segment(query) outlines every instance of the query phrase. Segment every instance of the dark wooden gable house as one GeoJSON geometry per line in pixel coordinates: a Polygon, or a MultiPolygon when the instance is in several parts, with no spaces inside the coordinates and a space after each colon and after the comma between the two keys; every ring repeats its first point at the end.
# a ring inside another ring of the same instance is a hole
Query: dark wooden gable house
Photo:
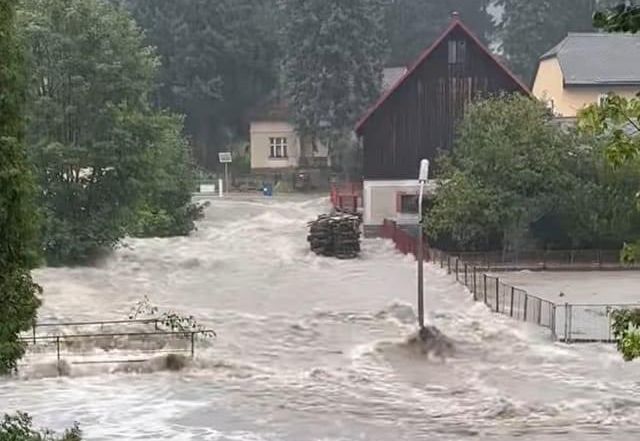
{"type": "Polygon", "coordinates": [[[454,14],[450,25],[434,44],[425,51],[407,72],[362,118],[357,125],[356,131],[363,145],[364,176],[363,189],[363,215],[366,235],[373,234],[385,219],[392,219],[400,224],[415,225],[417,210],[416,206],[417,178],[420,160],[425,158],[433,161],[440,150],[453,149],[457,125],[461,120],[469,104],[478,97],[501,93],[517,93],[530,94],[528,88],[510,72],[454,14]]]}
{"type": "Polygon", "coordinates": [[[457,123],[462,117],[468,104],[477,96],[506,92],[518,92],[529,94],[528,88],[500,63],[482,43],[463,23],[455,13],[451,24],[437,41],[423,53],[401,80],[390,90],[365,114],[356,127],[356,132],[362,140],[364,151],[364,179],[416,179],[420,159],[435,159],[438,150],[448,150],[453,147],[457,123]]]}

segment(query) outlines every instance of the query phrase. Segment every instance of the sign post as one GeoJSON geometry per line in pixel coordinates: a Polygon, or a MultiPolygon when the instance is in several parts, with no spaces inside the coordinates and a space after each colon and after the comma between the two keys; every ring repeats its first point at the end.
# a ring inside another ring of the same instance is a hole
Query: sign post
{"type": "Polygon", "coordinates": [[[232,153],[230,152],[220,152],[219,154],[218,152],[219,158],[219,162],[223,164],[224,164],[224,175],[225,173],[224,182],[224,191],[227,192],[229,191],[228,165],[228,164],[233,162],[232,161],[232,153]]]}
{"type": "Polygon", "coordinates": [[[428,179],[430,162],[425,159],[421,161],[419,175],[420,190],[419,194],[418,207],[419,212],[418,215],[419,222],[418,223],[417,248],[418,272],[418,322],[420,330],[424,330],[424,281],[423,270],[424,264],[424,225],[423,206],[424,186],[428,179]]]}

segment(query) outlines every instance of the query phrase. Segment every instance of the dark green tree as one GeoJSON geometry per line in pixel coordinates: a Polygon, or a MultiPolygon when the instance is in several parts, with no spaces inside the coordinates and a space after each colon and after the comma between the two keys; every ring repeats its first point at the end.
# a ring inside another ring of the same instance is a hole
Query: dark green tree
{"type": "Polygon", "coordinates": [[[24,124],[23,110],[25,98],[25,87],[22,57],[16,37],[15,4],[14,0],[0,0],[0,220],[0,374],[8,373],[16,368],[16,361],[24,354],[24,347],[19,338],[20,333],[28,329],[35,319],[39,302],[37,295],[40,289],[32,280],[29,269],[33,262],[33,247],[36,228],[34,207],[32,203],[33,185],[23,144],[24,124]]]}
{"type": "Polygon", "coordinates": [[[408,65],[415,61],[416,57],[436,39],[445,28],[450,20],[453,12],[458,12],[463,22],[469,26],[479,38],[485,42],[490,42],[494,33],[494,21],[489,11],[491,0],[386,0],[385,26],[388,32],[389,54],[387,65],[408,65]]]}
{"type": "Polygon", "coordinates": [[[617,1],[618,0],[538,0],[534,1],[522,0],[497,0],[497,4],[503,8],[502,20],[499,26],[499,35],[503,50],[511,68],[525,81],[530,81],[535,73],[539,58],[566,37],[569,32],[584,32],[593,31],[592,16],[597,9],[617,1]]]}
{"type": "Polygon", "coordinates": [[[616,6],[608,10],[599,10],[594,16],[594,24],[597,28],[601,28],[610,32],[627,32],[636,33],[640,31],[640,5],[627,2],[621,2],[616,6]]]}
{"type": "Polygon", "coordinates": [[[461,124],[456,146],[452,154],[443,160],[446,179],[437,195],[429,217],[429,233],[447,246],[463,249],[502,249],[516,251],[528,248],[615,248],[640,234],[640,215],[629,209],[640,185],[640,172],[636,164],[614,169],[606,159],[607,144],[596,138],[560,128],[551,121],[551,115],[542,104],[525,97],[513,96],[493,98],[473,104],[461,124]]]}
{"type": "Polygon", "coordinates": [[[329,147],[331,155],[335,156],[338,141],[347,137],[356,121],[366,107],[379,96],[382,71],[385,55],[385,44],[383,24],[383,6],[379,0],[355,0],[347,2],[339,0],[282,0],[280,4],[283,24],[283,37],[282,46],[285,50],[285,89],[294,117],[298,133],[305,139],[309,139],[313,149],[317,148],[317,143],[321,142],[329,147]]]}
{"type": "MultiPolygon", "coordinates": [[[[41,205],[44,216],[43,246],[49,263],[83,263],[102,250],[111,248],[126,234],[145,202],[154,206],[154,201],[144,199],[151,194],[148,183],[159,181],[159,166],[163,173],[168,169],[157,159],[159,154],[167,153],[165,128],[158,125],[160,121],[166,122],[169,133],[175,133],[175,121],[158,115],[149,105],[158,61],[152,50],[144,44],[142,35],[132,18],[126,12],[100,0],[26,0],[21,4],[20,27],[29,62],[29,123],[27,132],[31,158],[37,170],[41,205]]],[[[173,210],[180,211],[187,209],[184,204],[173,205],[173,210]]],[[[184,150],[184,142],[177,142],[173,149],[184,150]]],[[[175,174],[175,181],[180,182],[189,176],[175,174]]],[[[173,168],[178,174],[181,164],[175,164],[173,168]]]]}
{"type": "Polygon", "coordinates": [[[161,61],[156,98],[157,105],[186,115],[186,129],[194,144],[196,160],[202,165],[212,168],[217,162],[216,152],[223,150],[226,145],[245,136],[248,115],[255,104],[266,96],[275,87],[279,63],[278,30],[275,0],[124,0],[146,33],[147,41],[156,48],[161,61]]]}

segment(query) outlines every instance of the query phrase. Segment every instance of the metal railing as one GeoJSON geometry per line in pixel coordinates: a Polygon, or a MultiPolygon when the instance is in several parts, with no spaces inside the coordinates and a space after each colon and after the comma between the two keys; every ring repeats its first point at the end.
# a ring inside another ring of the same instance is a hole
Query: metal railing
{"type": "Polygon", "coordinates": [[[161,330],[162,321],[158,319],[139,319],[132,320],[98,321],[47,323],[37,323],[32,326],[31,335],[25,335],[21,337],[29,355],[55,354],[59,371],[63,360],[71,365],[137,363],[148,361],[153,357],[165,354],[188,354],[192,359],[196,356],[197,343],[207,336],[216,335],[213,330],[205,329],[183,330],[161,330]],[[134,329],[122,332],[122,328],[135,327],[154,326],[149,330],[134,329]],[[119,328],[114,332],[104,331],[113,325],[119,328]],[[53,330],[54,332],[39,333],[43,330],[53,330]],[[94,332],[95,327],[99,327],[99,332],[94,332]]]}
{"type": "Polygon", "coordinates": [[[481,301],[493,311],[525,322],[532,323],[550,330],[552,339],[570,343],[589,343],[598,342],[611,343],[615,341],[612,334],[612,312],[621,309],[640,309],[640,304],[556,304],[502,281],[496,276],[487,274],[485,265],[477,265],[466,262],[460,257],[432,249],[430,251],[433,263],[448,271],[446,273],[453,275],[457,281],[469,289],[476,301],[481,301]]]}

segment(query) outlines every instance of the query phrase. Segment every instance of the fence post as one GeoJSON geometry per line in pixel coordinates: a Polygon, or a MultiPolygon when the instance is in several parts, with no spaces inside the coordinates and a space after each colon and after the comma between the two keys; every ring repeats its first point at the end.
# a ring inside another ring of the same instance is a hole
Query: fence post
{"type": "Polygon", "coordinates": [[[510,303],[510,317],[513,317],[514,297],[515,286],[511,286],[510,303]]]}
{"type": "Polygon", "coordinates": [[[450,275],[451,273],[451,256],[447,256],[447,274],[450,275]]]}
{"type": "Polygon", "coordinates": [[[483,282],[484,288],[484,300],[485,306],[487,303],[487,277],[486,273],[483,274],[483,278],[484,284],[483,282]]]}
{"type": "Polygon", "coordinates": [[[550,304],[551,306],[551,317],[550,324],[551,330],[552,340],[556,341],[557,340],[556,327],[556,305],[554,304],[550,304]]]}
{"type": "Polygon", "coordinates": [[[193,359],[195,356],[195,332],[191,332],[191,358],[193,359]]]}
{"type": "Polygon", "coordinates": [[[56,343],[57,363],[57,367],[58,375],[61,375],[60,355],[60,336],[56,336],[56,343]]]}
{"type": "Polygon", "coordinates": [[[538,319],[537,324],[540,325],[542,320],[541,321],[542,304],[542,300],[540,299],[538,299],[538,319]]]}
{"type": "Polygon", "coordinates": [[[473,281],[474,279],[473,288],[473,293],[474,301],[477,301],[477,270],[475,264],[473,267],[473,281]]]}
{"type": "Polygon", "coordinates": [[[568,337],[569,317],[569,304],[565,302],[565,311],[564,330],[564,342],[568,344],[568,337]]]}
{"type": "Polygon", "coordinates": [[[523,321],[525,322],[527,321],[528,299],[528,293],[525,293],[524,304],[524,308],[523,321]]]}
{"type": "Polygon", "coordinates": [[[499,278],[496,278],[496,293],[495,291],[496,299],[496,312],[500,313],[499,304],[499,291],[500,285],[499,278]]]}
{"type": "Polygon", "coordinates": [[[573,317],[572,310],[572,305],[568,305],[569,313],[569,319],[568,336],[569,342],[571,342],[572,326],[572,315],[573,317]]]}
{"type": "Polygon", "coordinates": [[[36,342],[36,323],[34,319],[32,326],[33,338],[33,343],[35,346],[36,342]]]}
{"type": "Polygon", "coordinates": [[[456,258],[455,265],[455,271],[456,281],[459,281],[459,258],[456,258]]]}
{"type": "Polygon", "coordinates": [[[464,270],[465,286],[468,287],[468,266],[466,262],[464,265],[464,270]]]}

